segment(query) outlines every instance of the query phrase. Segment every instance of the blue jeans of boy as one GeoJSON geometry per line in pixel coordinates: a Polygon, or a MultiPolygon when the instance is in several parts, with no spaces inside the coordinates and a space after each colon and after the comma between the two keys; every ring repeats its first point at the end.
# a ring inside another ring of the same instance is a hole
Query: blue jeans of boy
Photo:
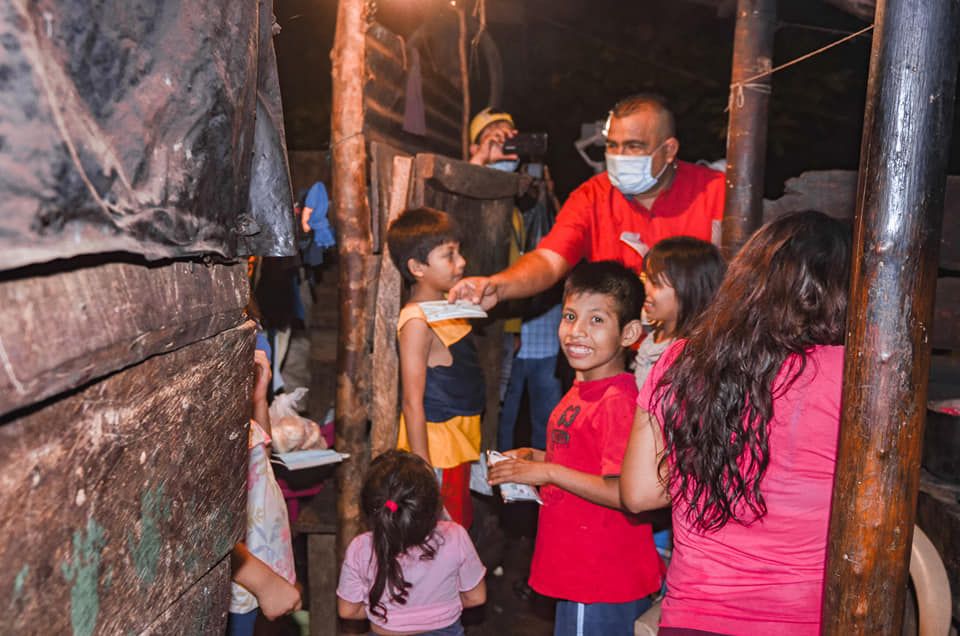
{"type": "Polygon", "coordinates": [[[557,602],[555,618],[554,636],[633,636],[635,620],[653,604],[648,596],[634,601],[623,603],[599,603],[587,604],[561,600],[557,602]]]}
{"type": "Polygon", "coordinates": [[[563,397],[561,382],[556,373],[557,356],[545,358],[513,358],[510,379],[505,396],[500,419],[497,444],[498,450],[505,451],[516,447],[514,439],[517,420],[525,386],[528,392],[531,420],[531,446],[538,449],[545,449],[547,424],[552,411],[563,397]]]}

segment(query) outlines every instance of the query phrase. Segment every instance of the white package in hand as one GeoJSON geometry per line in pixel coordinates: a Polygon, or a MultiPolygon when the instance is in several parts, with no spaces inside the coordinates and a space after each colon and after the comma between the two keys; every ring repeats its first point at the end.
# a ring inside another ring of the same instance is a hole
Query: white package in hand
{"type": "MultiPolygon", "coordinates": [[[[505,503],[525,501],[536,501],[539,505],[543,503],[536,488],[530,485],[507,482],[499,485],[502,498],[505,503]]],[[[494,450],[487,451],[489,465],[494,465],[502,461],[513,461],[513,459],[494,450]]]]}
{"type": "Polygon", "coordinates": [[[483,318],[487,317],[487,313],[483,310],[481,306],[464,300],[459,300],[453,303],[443,300],[437,301],[425,301],[418,303],[428,323],[458,318],[483,318]]]}

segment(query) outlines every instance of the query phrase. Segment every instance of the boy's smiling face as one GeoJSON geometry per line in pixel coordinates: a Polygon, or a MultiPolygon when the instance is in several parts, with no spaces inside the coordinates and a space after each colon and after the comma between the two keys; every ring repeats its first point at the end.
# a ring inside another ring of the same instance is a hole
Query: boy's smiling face
{"type": "Polygon", "coordinates": [[[570,365],[575,370],[578,381],[590,381],[610,377],[624,371],[623,349],[633,344],[640,337],[641,327],[638,320],[632,320],[622,327],[619,323],[617,302],[611,296],[592,292],[574,292],[565,296],[562,318],[558,331],[561,346],[570,365]]]}
{"type": "Polygon", "coordinates": [[[430,290],[444,293],[448,291],[463,277],[466,262],[459,250],[460,246],[459,242],[450,241],[434,247],[428,254],[426,263],[420,262],[414,259],[409,260],[408,267],[419,285],[430,290]]]}

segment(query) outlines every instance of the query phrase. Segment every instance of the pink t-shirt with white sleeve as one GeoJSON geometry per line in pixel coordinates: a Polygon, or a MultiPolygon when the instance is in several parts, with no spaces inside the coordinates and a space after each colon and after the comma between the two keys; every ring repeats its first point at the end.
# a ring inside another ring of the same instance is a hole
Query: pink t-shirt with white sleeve
{"type": "MultiPolygon", "coordinates": [[[[438,547],[433,560],[420,560],[422,551],[415,547],[399,557],[404,579],[413,585],[408,590],[406,605],[392,603],[385,592],[380,602],[386,607],[387,621],[382,621],[368,611],[370,622],[391,631],[404,632],[419,632],[444,628],[458,621],[463,609],[460,594],[476,587],[483,579],[486,572],[465,529],[453,522],[439,520],[433,540],[438,547]]],[[[376,562],[373,552],[372,533],[366,532],[356,537],[348,547],[340,575],[337,596],[349,602],[367,604],[376,573],[376,562]]]]}
{"type": "MultiPolygon", "coordinates": [[[[820,616],[833,481],[838,443],[844,350],[842,346],[817,346],[809,350],[803,372],[784,392],[783,382],[790,372],[796,373],[799,357],[787,358],[774,383],[773,417],[769,425],[770,464],[759,486],[767,506],[767,515],[747,526],[732,520],[716,531],[706,532],[693,525],[687,517],[688,507],[675,496],[673,509],[674,553],[667,575],[667,593],[662,606],[661,626],[689,628],[735,635],[776,634],[780,636],[812,636],[820,633],[820,616]]],[[[638,397],[638,405],[661,420],[662,409],[651,402],[657,383],[682,348],[681,341],[666,352],[650,374],[638,397]]]]}

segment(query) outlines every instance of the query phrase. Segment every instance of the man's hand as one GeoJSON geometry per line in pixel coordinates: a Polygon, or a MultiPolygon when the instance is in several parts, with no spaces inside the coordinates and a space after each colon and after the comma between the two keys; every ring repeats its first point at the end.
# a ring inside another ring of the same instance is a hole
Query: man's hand
{"type": "Polygon", "coordinates": [[[301,593],[297,586],[291,584],[281,577],[277,576],[277,581],[266,587],[257,598],[260,608],[265,618],[272,620],[301,609],[302,604],[301,593]]]}
{"type": "Polygon", "coordinates": [[[498,288],[492,277],[467,277],[458,282],[448,293],[448,301],[453,303],[459,300],[465,300],[480,305],[484,310],[488,311],[494,307],[500,300],[498,288]]]}
{"type": "Polygon", "coordinates": [[[503,154],[503,146],[506,140],[511,138],[518,134],[516,130],[509,130],[497,129],[483,139],[482,139],[476,150],[470,158],[469,162],[476,165],[485,165],[503,160],[517,160],[520,158],[515,154],[503,154]]]}
{"type": "Polygon", "coordinates": [[[491,485],[498,485],[504,483],[517,483],[538,486],[553,482],[551,472],[553,465],[542,461],[531,461],[523,459],[513,459],[508,461],[501,461],[489,468],[488,480],[491,485]]]}

